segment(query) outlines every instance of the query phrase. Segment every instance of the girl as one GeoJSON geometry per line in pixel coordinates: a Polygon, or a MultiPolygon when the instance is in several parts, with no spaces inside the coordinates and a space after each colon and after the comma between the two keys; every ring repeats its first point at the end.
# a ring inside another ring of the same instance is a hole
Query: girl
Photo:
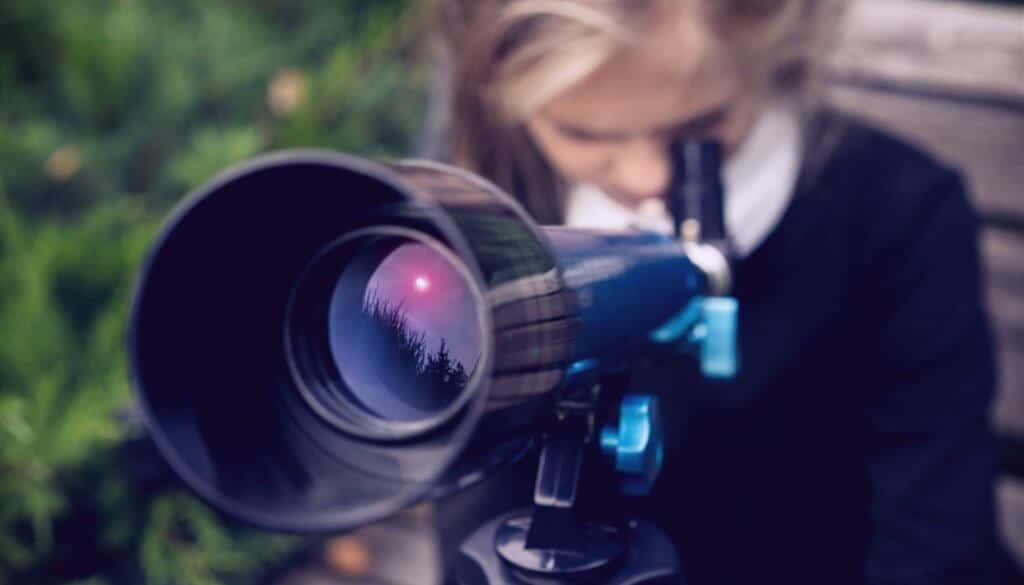
{"type": "Polygon", "coordinates": [[[668,146],[678,138],[715,137],[725,148],[726,225],[739,258],[734,267],[734,294],[740,301],[741,374],[728,384],[707,382],[686,361],[636,382],[661,393],[673,418],[663,477],[642,506],[675,538],[689,583],[867,583],[874,585],[989,583],[994,543],[992,477],[987,412],[994,384],[991,350],[980,298],[976,224],[959,175],[913,147],[820,104],[815,62],[838,8],[826,0],[440,0],[439,21],[447,50],[447,157],[505,187],[541,222],[586,227],[672,229],[662,200],[672,172],[668,146]]]}

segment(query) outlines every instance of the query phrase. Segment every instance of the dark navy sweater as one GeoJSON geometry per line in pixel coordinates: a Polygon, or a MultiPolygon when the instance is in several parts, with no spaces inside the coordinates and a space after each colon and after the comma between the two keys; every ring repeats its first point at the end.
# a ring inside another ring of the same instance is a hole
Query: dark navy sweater
{"type": "Polygon", "coordinates": [[[806,173],[783,219],[770,236],[735,268],[735,294],[740,301],[742,372],[730,384],[703,381],[688,362],[645,373],[635,385],[659,390],[671,419],[665,471],[652,496],[641,506],[676,539],[690,585],[729,583],[920,585],[991,584],[994,552],[993,455],[987,415],[994,386],[993,356],[981,299],[977,223],[959,175],[908,144],[833,112],[819,122],[810,151],[828,148],[828,156],[816,172],[806,173]]]}

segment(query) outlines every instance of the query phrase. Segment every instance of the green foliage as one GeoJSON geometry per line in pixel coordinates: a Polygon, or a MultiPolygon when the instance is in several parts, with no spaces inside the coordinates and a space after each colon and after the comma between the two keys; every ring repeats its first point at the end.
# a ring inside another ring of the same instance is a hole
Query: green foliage
{"type": "Polygon", "coordinates": [[[158,499],[153,506],[141,551],[147,582],[156,585],[170,585],[182,583],[213,585],[220,583],[224,575],[230,575],[240,582],[253,582],[266,562],[275,560],[292,549],[297,538],[281,535],[265,535],[253,533],[233,535],[220,526],[210,510],[191,497],[181,494],[171,494],[158,499]]]}
{"type": "Polygon", "coordinates": [[[210,172],[261,150],[297,146],[321,146],[370,154],[406,154],[422,108],[424,66],[413,58],[415,19],[403,0],[264,0],[242,3],[229,0],[81,0],[73,2],[6,0],[0,8],[0,20],[9,31],[0,40],[0,171],[14,204],[35,214],[69,214],[115,194],[146,194],[148,203],[166,204],[209,177],[210,172]]]}
{"type": "Polygon", "coordinates": [[[92,209],[73,224],[61,225],[43,220],[29,220],[16,215],[12,208],[0,200],[0,278],[4,288],[0,300],[0,327],[6,342],[0,346],[0,516],[0,567],[24,568],[50,552],[54,545],[52,526],[55,518],[67,511],[69,502],[64,492],[63,475],[85,464],[94,453],[108,448],[121,437],[112,415],[130,396],[120,353],[121,337],[131,277],[154,223],[142,216],[137,205],[117,200],[92,209]]]}
{"type": "Polygon", "coordinates": [[[4,0],[0,5],[0,331],[0,547],[0,585],[9,582],[102,584],[128,582],[215,584],[250,582],[301,542],[296,539],[258,533],[229,525],[188,494],[142,487],[125,469],[119,447],[133,430],[117,421],[132,403],[122,346],[133,276],[164,214],[182,195],[225,167],[264,150],[292,147],[325,147],[376,156],[407,155],[422,120],[426,67],[418,55],[418,12],[408,0],[75,0],[4,0]]]}

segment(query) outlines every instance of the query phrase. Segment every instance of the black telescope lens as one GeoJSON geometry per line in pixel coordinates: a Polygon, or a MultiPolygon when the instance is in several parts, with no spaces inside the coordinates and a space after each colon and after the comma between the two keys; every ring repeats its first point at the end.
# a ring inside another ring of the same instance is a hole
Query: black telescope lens
{"type": "Polygon", "coordinates": [[[471,395],[483,348],[479,295],[462,263],[440,243],[400,228],[370,228],[338,244],[318,260],[300,286],[292,308],[292,350],[308,403],[328,419],[343,428],[374,436],[397,438],[434,427],[453,416],[471,395]]]}
{"type": "MultiPolygon", "coordinates": [[[[331,299],[328,323],[331,356],[352,394],[370,412],[389,421],[417,421],[434,417],[452,405],[464,391],[480,356],[480,340],[472,294],[460,272],[437,250],[423,243],[399,240],[379,243],[370,247],[389,249],[366,281],[363,277],[362,263],[359,257],[342,273],[331,299]],[[359,307],[353,307],[350,300],[361,292],[359,307]]],[[[371,249],[364,252],[376,262],[378,255],[371,249]]]]}

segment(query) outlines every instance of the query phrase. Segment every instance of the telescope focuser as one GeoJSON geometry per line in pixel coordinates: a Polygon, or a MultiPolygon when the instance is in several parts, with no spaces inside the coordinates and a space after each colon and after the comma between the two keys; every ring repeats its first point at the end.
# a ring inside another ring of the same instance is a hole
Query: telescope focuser
{"type": "Polygon", "coordinates": [[[676,141],[671,147],[673,166],[673,179],[667,194],[669,209],[672,215],[675,236],[683,242],[686,255],[704,275],[706,294],[696,298],[674,319],[652,334],[652,340],[658,343],[679,343],[698,349],[702,373],[709,378],[726,379],[733,378],[738,370],[737,331],[738,303],[730,294],[732,286],[731,260],[734,255],[725,224],[724,187],[722,177],[722,143],[710,140],[676,141]]]}

